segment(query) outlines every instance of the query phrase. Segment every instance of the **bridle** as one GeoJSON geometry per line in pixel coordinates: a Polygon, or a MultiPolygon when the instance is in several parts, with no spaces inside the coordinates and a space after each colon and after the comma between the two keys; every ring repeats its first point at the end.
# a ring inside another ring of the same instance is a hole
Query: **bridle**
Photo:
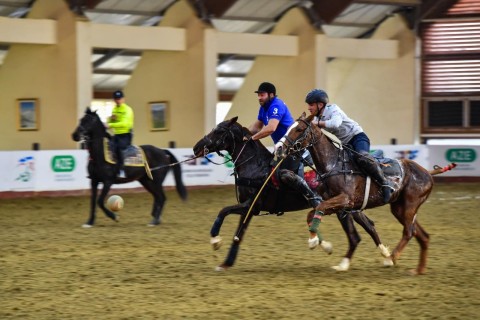
{"type": "Polygon", "coordinates": [[[229,158],[229,159],[223,154],[218,150],[214,151],[220,156],[227,159],[224,163],[216,163],[211,160],[206,156],[211,152],[207,147],[207,145],[212,145],[216,149],[220,149],[221,146],[226,144],[226,140],[229,136],[233,142],[233,146],[231,150],[227,150],[232,156],[236,149],[236,142],[235,135],[231,127],[220,123],[217,127],[212,130],[212,132],[219,129],[223,129],[224,131],[222,135],[218,139],[214,141],[206,134],[202,140],[205,144],[203,152],[206,159],[210,162],[217,165],[224,164],[228,162],[232,162],[237,167],[245,163],[253,158],[254,156],[250,157],[239,164],[236,163],[240,157],[245,147],[250,140],[245,141],[243,146],[236,158],[237,159],[229,158]]]}
{"type": "MultiPolygon", "coordinates": [[[[92,139],[91,129],[95,122],[100,120],[99,119],[97,115],[96,117],[95,114],[90,114],[88,113],[84,116],[88,117],[88,120],[89,128],[86,128],[84,124],[83,124],[81,120],[75,132],[78,132],[78,134],[80,138],[79,142],[85,142],[88,146],[92,139]]],[[[109,135],[105,130],[105,136],[109,137],[109,135]]]]}
{"type": "MultiPolygon", "coordinates": [[[[207,135],[204,136],[203,140],[205,144],[204,149],[204,156],[205,156],[210,153],[210,151],[207,147],[207,145],[211,145],[215,148],[219,148],[220,146],[225,145],[227,137],[230,135],[232,139],[233,143],[233,147],[231,153],[228,149],[227,151],[231,154],[232,154],[236,147],[235,136],[232,130],[228,127],[224,125],[221,124],[217,125],[218,126],[211,131],[213,132],[218,128],[223,129],[224,133],[215,141],[214,141],[207,135]]],[[[226,156],[219,152],[221,151],[216,151],[220,156],[224,157],[226,156]]]]}
{"type": "Polygon", "coordinates": [[[317,142],[318,137],[316,136],[311,124],[311,121],[310,123],[302,119],[296,120],[305,124],[306,128],[295,140],[292,139],[287,135],[284,136],[285,141],[282,142],[286,149],[286,154],[288,155],[302,152],[317,142]],[[307,140],[309,136],[312,137],[308,140],[307,140]],[[305,139],[307,141],[305,144],[305,139]],[[288,142],[288,144],[284,142],[288,142]]]}

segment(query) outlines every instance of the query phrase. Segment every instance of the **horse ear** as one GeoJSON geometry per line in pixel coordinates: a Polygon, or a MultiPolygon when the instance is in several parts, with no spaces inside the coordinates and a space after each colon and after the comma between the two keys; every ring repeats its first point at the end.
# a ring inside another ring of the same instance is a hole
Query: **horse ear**
{"type": "Polygon", "coordinates": [[[229,122],[229,125],[231,125],[237,122],[238,118],[238,116],[231,118],[229,122]]]}
{"type": "Polygon", "coordinates": [[[304,111],[301,115],[301,118],[304,119],[306,118],[306,114],[304,111]]]}
{"type": "Polygon", "coordinates": [[[91,114],[92,112],[89,106],[87,106],[86,109],[85,113],[87,114],[91,114]]]}

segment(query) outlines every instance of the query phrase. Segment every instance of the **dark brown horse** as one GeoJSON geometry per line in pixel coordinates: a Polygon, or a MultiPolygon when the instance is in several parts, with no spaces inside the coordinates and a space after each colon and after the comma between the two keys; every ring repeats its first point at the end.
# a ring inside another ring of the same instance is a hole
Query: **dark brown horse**
{"type": "Polygon", "coordinates": [[[88,171],[91,182],[91,190],[90,217],[83,227],[87,228],[93,226],[95,221],[96,204],[103,210],[107,217],[115,221],[119,221],[117,215],[108,209],[105,205],[105,199],[110,189],[113,184],[124,183],[135,181],[139,181],[145,189],[153,195],[154,201],[151,214],[152,219],[149,225],[154,226],[160,224],[162,211],[166,199],[162,184],[169,170],[173,169],[177,192],[184,201],[187,196],[187,191],[182,180],[181,168],[177,165],[172,165],[179,162],[170,151],[157,148],[150,145],[143,145],[139,147],[143,150],[144,157],[150,168],[158,168],[151,171],[151,177],[149,174],[149,169],[142,166],[133,166],[125,165],[126,178],[117,178],[115,164],[106,161],[105,156],[105,140],[109,135],[99,116],[94,111],[93,113],[88,107],[78,126],[72,135],[73,141],[83,141],[86,143],[90,156],[88,164],[88,171]],[[103,182],[103,188],[100,195],[97,200],[98,185],[103,182]]]}
{"type": "MultiPolygon", "coordinates": [[[[211,243],[215,251],[219,248],[221,243],[220,230],[224,220],[231,213],[239,214],[241,218],[227,258],[216,270],[224,270],[234,265],[240,243],[252,217],[262,211],[270,213],[280,213],[311,208],[306,199],[299,192],[282,185],[278,188],[269,182],[261,193],[258,193],[272,170],[271,163],[274,155],[259,141],[246,140],[251,137],[251,132],[237,122],[237,116],[217,125],[209,134],[196,143],[193,149],[195,156],[205,156],[209,153],[214,152],[228,151],[235,166],[234,172],[235,182],[239,204],[226,207],[220,211],[211,229],[211,243]],[[252,205],[258,194],[257,201],[252,205]]],[[[388,250],[381,242],[376,232],[373,222],[361,210],[350,213],[342,213],[337,216],[349,240],[349,248],[345,258],[350,260],[358,244],[361,240],[353,222],[354,220],[362,226],[370,235],[384,257],[391,255],[388,250]]]]}
{"type": "MultiPolygon", "coordinates": [[[[290,128],[282,140],[284,146],[277,149],[277,155],[281,158],[307,148],[311,153],[316,169],[321,174],[324,187],[321,194],[324,200],[316,209],[326,214],[336,213],[340,209],[354,210],[364,207],[368,209],[384,205],[381,188],[377,184],[372,184],[367,188],[369,183],[367,178],[353,161],[349,149],[327,133],[311,123],[313,116],[305,117],[305,112],[290,128]]],[[[401,253],[411,238],[415,236],[420,246],[420,258],[415,274],[424,274],[426,270],[427,254],[429,243],[429,235],[419,223],[417,217],[417,212],[419,208],[427,199],[433,187],[433,180],[432,176],[453,168],[455,164],[439,169],[428,171],[414,161],[404,159],[400,160],[394,160],[387,166],[386,177],[395,189],[389,201],[392,213],[403,226],[403,237],[391,254],[392,263],[396,263],[401,253]]]]}

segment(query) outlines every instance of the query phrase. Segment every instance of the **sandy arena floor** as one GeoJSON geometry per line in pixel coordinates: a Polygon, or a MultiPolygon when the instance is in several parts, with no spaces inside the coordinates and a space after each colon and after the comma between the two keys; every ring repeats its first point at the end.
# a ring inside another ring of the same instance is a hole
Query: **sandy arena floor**
{"type": "MultiPolygon", "coordinates": [[[[396,267],[384,269],[381,256],[365,231],[358,229],[363,238],[348,272],[337,272],[329,267],[339,263],[347,248],[347,241],[335,216],[327,217],[321,227],[326,239],[334,243],[334,252],[330,257],[320,250],[308,250],[305,212],[288,213],[283,216],[254,217],[234,268],[224,273],[215,272],[214,267],[222,262],[225,257],[238,220],[237,215],[227,218],[221,233],[226,243],[219,251],[212,251],[209,242],[209,231],[219,209],[236,202],[233,186],[190,190],[188,203],[181,202],[173,190],[168,191],[162,226],[148,227],[151,199],[149,194],[121,194],[125,200],[120,223],[115,223],[99,214],[96,226],[90,230],[79,227],[87,220],[88,197],[0,199],[0,319],[409,319],[478,319],[480,315],[480,215],[480,184],[436,184],[428,202],[421,208],[418,219],[430,234],[431,243],[427,276],[410,276],[407,271],[416,267],[419,249],[415,239],[410,242],[396,267]]],[[[401,238],[401,227],[386,207],[366,212],[374,221],[384,243],[393,248],[401,238]]]]}

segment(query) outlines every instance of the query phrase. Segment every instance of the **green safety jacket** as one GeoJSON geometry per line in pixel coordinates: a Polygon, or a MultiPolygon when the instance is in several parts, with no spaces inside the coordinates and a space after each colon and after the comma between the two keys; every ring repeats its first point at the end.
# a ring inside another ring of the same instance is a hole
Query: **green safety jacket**
{"type": "Polygon", "coordinates": [[[107,121],[109,127],[113,130],[114,134],[123,134],[131,132],[133,128],[134,118],[134,114],[132,108],[126,104],[124,102],[118,106],[115,106],[112,111],[112,116],[116,117],[109,117],[107,121]]]}

